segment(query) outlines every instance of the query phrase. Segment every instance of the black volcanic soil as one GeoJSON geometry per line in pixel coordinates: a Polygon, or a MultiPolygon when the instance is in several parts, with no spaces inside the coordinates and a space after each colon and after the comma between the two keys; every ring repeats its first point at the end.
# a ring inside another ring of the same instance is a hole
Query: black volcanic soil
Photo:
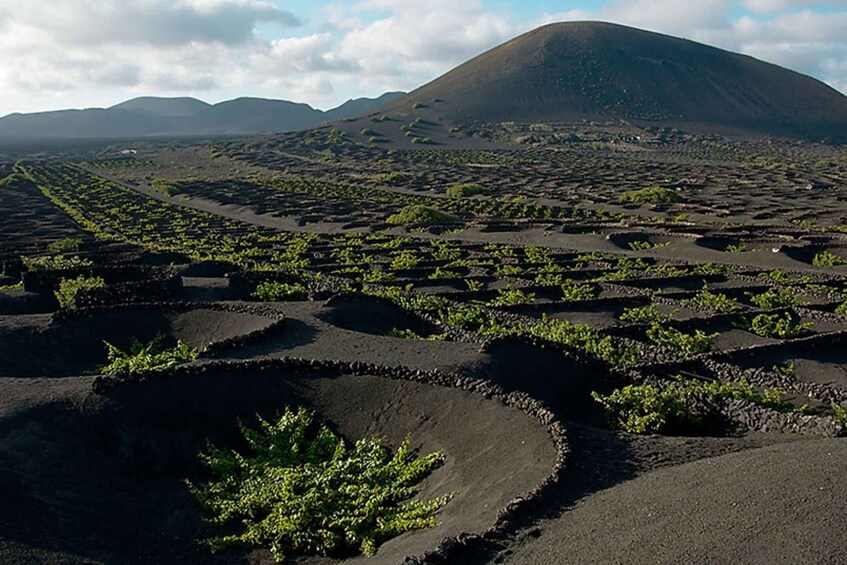
{"type": "MultiPolygon", "coordinates": [[[[441,449],[448,459],[422,486],[421,496],[430,497],[457,491],[456,497],[438,514],[439,527],[405,534],[384,544],[370,562],[393,563],[435,547],[443,537],[490,527],[499,509],[543,480],[551,470],[556,452],[544,427],[523,413],[481,396],[453,389],[374,377],[309,376],[275,371],[260,373],[216,373],[193,377],[172,377],[118,386],[103,397],[89,393],[90,379],[4,379],[5,398],[0,405],[0,527],[0,554],[4,563],[42,562],[87,563],[229,563],[240,556],[238,551],[213,557],[194,541],[214,532],[204,523],[183,478],[205,479],[197,457],[209,439],[218,444],[236,440],[238,419],[250,424],[257,413],[270,419],[284,407],[305,405],[321,413],[337,431],[351,440],[378,435],[394,446],[411,436],[413,448],[425,453],[441,449]]],[[[252,563],[273,562],[266,551],[257,551],[249,558],[252,563]]]]}
{"type": "Polygon", "coordinates": [[[528,538],[503,560],[509,563],[810,563],[823,564],[844,562],[847,558],[847,549],[835,539],[847,526],[847,514],[843,509],[842,496],[847,484],[843,461],[847,454],[847,439],[827,439],[810,442],[787,443],[706,459],[667,469],[662,469],[598,493],[579,503],[560,518],[543,526],[543,533],[536,539],[528,538]]]}

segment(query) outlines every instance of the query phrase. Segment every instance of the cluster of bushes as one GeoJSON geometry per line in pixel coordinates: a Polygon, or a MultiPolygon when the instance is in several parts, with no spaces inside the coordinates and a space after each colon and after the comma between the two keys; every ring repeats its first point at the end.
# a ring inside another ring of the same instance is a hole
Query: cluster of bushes
{"type": "Polygon", "coordinates": [[[655,186],[634,190],[628,191],[622,194],[620,198],[621,202],[625,203],[646,204],[670,204],[682,201],[682,197],[675,191],[671,189],[655,186]]]}
{"type": "Polygon", "coordinates": [[[296,282],[292,283],[285,283],[269,281],[258,284],[252,295],[252,297],[265,302],[300,301],[308,299],[309,291],[305,285],[296,282]]]}
{"type": "Polygon", "coordinates": [[[405,225],[430,225],[455,223],[459,221],[459,217],[434,208],[422,205],[411,205],[403,208],[396,214],[389,216],[386,221],[390,224],[405,225]]]}
{"type": "Polygon", "coordinates": [[[92,261],[78,256],[48,255],[49,256],[31,257],[21,257],[23,263],[26,268],[31,271],[58,270],[63,270],[83,267],[87,267],[93,265],[92,261]]]}
{"type": "Polygon", "coordinates": [[[706,381],[677,377],[677,381],[664,388],[649,384],[637,385],[629,385],[616,390],[606,397],[594,391],[591,396],[604,407],[611,427],[633,433],[655,433],[667,430],[684,430],[700,424],[702,419],[693,413],[689,406],[689,399],[694,395],[708,395],[746,400],[753,403],[782,411],[792,410],[793,406],[782,399],[783,393],[777,389],[769,389],[759,392],[743,379],[737,382],[706,381]]]}
{"type": "Polygon", "coordinates": [[[481,195],[490,193],[490,189],[476,183],[461,183],[449,187],[446,191],[446,196],[454,198],[468,197],[476,195],[481,195]]]}
{"type": "Polygon", "coordinates": [[[59,287],[54,293],[59,303],[60,307],[66,309],[76,307],[76,300],[79,293],[104,288],[106,285],[104,279],[100,277],[90,277],[79,275],[81,276],[71,279],[60,279],[59,287]]]}

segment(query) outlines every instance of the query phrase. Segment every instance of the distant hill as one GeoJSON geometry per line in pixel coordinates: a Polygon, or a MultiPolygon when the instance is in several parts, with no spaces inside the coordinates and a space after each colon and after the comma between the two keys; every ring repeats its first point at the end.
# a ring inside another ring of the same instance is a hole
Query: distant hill
{"type": "Polygon", "coordinates": [[[680,125],[692,129],[798,135],[823,135],[847,133],[847,97],[819,81],[772,64],[691,41],[608,23],[592,22],[572,22],[547,25],[520,36],[461,65],[441,77],[378,109],[383,112],[409,114],[415,102],[427,106],[426,112],[448,121],[490,123],[508,121],[531,122],[564,122],[626,120],[642,124],[680,125]]]}
{"type": "Polygon", "coordinates": [[[114,105],[108,109],[136,110],[143,111],[155,115],[169,117],[184,117],[194,115],[213,106],[205,102],[194,98],[186,97],[171,98],[155,97],[139,97],[114,105]]]}
{"type": "Polygon", "coordinates": [[[0,140],[19,140],[91,138],[126,138],[152,136],[235,135],[285,132],[319,126],[324,122],[351,118],[399,97],[405,93],[392,92],[374,99],[364,98],[349,101],[336,108],[323,112],[308,105],[286,101],[254,98],[241,98],[212,105],[193,98],[169,98],[147,97],[136,98],[105,109],[66,110],[26,114],[17,113],[0,118],[0,140]]]}

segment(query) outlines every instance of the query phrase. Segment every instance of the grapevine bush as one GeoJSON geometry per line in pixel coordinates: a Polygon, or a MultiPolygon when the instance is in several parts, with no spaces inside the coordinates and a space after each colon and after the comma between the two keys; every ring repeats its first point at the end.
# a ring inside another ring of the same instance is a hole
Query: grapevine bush
{"type": "Polygon", "coordinates": [[[201,456],[215,478],[204,485],[190,487],[200,503],[210,515],[213,523],[232,526],[241,532],[214,537],[205,541],[214,551],[241,546],[269,547],[276,560],[281,562],[291,553],[343,556],[358,553],[373,555],[382,542],[405,532],[436,525],[434,513],[445,505],[454,494],[427,500],[412,500],[417,485],[444,463],[444,456],[438,451],[416,459],[407,440],[393,454],[377,439],[361,439],[351,446],[317,419],[311,411],[301,408],[296,411],[288,409],[274,423],[259,419],[259,429],[241,428],[249,450],[243,453],[211,447],[201,456]]]}

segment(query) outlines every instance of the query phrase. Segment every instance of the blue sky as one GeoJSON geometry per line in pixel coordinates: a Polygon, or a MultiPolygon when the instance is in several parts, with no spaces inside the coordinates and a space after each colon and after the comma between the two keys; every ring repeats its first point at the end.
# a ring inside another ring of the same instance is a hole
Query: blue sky
{"type": "Polygon", "coordinates": [[[0,114],[78,107],[107,106],[138,95],[194,96],[212,103],[244,95],[304,101],[320,108],[332,107],[352,97],[376,96],[387,90],[409,90],[436,77],[465,60],[523,32],[552,21],[595,19],[615,22],[680,36],[744,53],[812,75],[847,94],[847,0],[808,2],[793,0],[592,0],[580,1],[528,0],[359,0],[353,1],[255,0],[0,0],[0,114]]]}

